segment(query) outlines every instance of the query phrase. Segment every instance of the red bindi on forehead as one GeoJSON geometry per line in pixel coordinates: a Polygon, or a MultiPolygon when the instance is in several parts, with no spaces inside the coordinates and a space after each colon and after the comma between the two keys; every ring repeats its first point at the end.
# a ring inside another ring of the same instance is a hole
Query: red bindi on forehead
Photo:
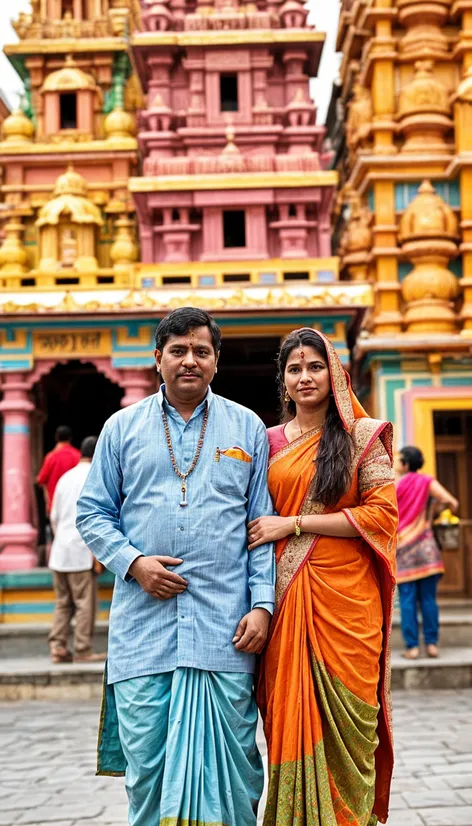
{"type": "Polygon", "coordinates": [[[305,354],[303,350],[300,350],[299,353],[300,358],[303,359],[305,358],[305,354]]]}

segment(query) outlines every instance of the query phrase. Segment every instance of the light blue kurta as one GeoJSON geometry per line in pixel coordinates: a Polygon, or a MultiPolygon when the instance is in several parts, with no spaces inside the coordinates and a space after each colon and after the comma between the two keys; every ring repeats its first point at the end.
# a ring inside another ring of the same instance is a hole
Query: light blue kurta
{"type": "Polygon", "coordinates": [[[179,507],[181,482],[172,469],[162,421],[162,405],[167,413],[177,463],[183,471],[189,467],[195,454],[206,403],[202,403],[187,422],[166,402],[162,388],[158,393],[113,415],[104,426],[78,507],[78,530],[96,557],[117,576],[111,609],[108,656],[108,678],[110,683],[140,676],[167,672],[183,667],[223,672],[253,673],[256,657],[237,651],[231,641],[240,619],[252,608],[261,605],[273,610],[275,574],[273,546],[268,544],[247,552],[247,521],[274,513],[267,487],[268,441],[263,423],[252,411],[208,391],[209,419],[203,447],[198,465],[188,480],[188,508],[179,507]],[[186,592],[165,602],[146,594],[126,573],[138,554],[180,557],[185,561],[176,570],[189,582],[186,592]],[[241,448],[253,459],[249,463],[216,452],[235,447],[241,448]]]}

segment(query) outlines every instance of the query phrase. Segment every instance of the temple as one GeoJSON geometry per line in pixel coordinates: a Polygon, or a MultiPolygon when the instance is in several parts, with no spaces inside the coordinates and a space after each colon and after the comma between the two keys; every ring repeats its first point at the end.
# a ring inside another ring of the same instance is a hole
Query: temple
{"type": "MultiPolygon", "coordinates": [[[[23,105],[4,120],[0,147],[4,233],[0,253],[0,379],[2,394],[2,503],[0,531],[0,571],[15,571],[36,567],[44,539],[33,483],[45,452],[51,448],[57,424],[70,424],[76,441],[100,430],[106,418],[119,407],[139,400],[157,388],[152,355],[155,323],[172,308],[191,304],[211,310],[224,332],[224,348],[215,390],[255,409],[269,425],[275,423],[278,409],[274,361],[281,337],[298,325],[321,327],[333,340],[345,365],[350,363],[350,349],[373,298],[370,284],[340,281],[338,259],[331,252],[331,215],[338,179],[309,91],[309,81],[317,72],[325,36],[307,24],[307,12],[300,0],[263,0],[254,7],[232,0],[209,2],[114,0],[33,0],[29,14],[20,14],[15,26],[20,41],[4,50],[26,85],[23,105]]],[[[4,621],[24,621],[24,611],[11,584],[4,621]]],[[[42,594],[44,619],[49,596],[42,594]]]]}
{"type": "Polygon", "coordinates": [[[463,527],[461,548],[445,552],[446,574],[440,587],[444,596],[472,595],[472,558],[469,519],[472,515],[472,488],[466,462],[472,447],[472,201],[471,196],[472,148],[472,4],[466,0],[372,0],[342,0],[337,47],[343,53],[339,81],[334,88],[327,124],[340,181],[333,221],[334,251],[339,253],[341,278],[351,283],[373,283],[374,307],[363,325],[355,347],[356,377],[373,414],[395,422],[397,445],[414,444],[422,448],[426,458],[425,471],[433,474],[460,499],[463,527]]]}
{"type": "Polygon", "coordinates": [[[134,236],[135,209],[128,188],[129,176],[136,172],[138,148],[134,125],[141,92],[132,71],[125,36],[138,23],[135,6],[99,0],[33,0],[30,14],[21,14],[14,25],[20,40],[5,51],[26,85],[22,106],[4,119],[1,139],[3,243],[0,249],[0,378],[3,395],[0,407],[3,419],[2,466],[2,519],[0,527],[0,570],[35,567],[42,526],[32,484],[45,451],[51,448],[58,419],[69,421],[79,440],[86,432],[98,432],[106,414],[148,391],[150,384],[112,363],[106,350],[113,335],[126,337],[126,327],[119,332],[96,320],[96,292],[111,296],[114,290],[129,290],[132,284],[132,268],[138,254],[134,236]],[[81,296],[82,311],[74,298],[75,291],[81,296]]]}

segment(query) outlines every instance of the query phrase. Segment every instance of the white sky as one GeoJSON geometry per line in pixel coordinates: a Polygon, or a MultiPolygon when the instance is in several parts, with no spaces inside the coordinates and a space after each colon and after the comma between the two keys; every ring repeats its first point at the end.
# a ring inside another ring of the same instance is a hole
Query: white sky
{"type": "MultiPolygon", "coordinates": [[[[310,9],[310,19],[319,31],[325,31],[327,35],[318,80],[314,81],[312,90],[318,105],[318,122],[322,123],[325,117],[331,94],[332,83],[336,76],[339,63],[338,56],[334,53],[337,22],[339,11],[339,0],[309,0],[308,5],[310,9]]],[[[21,11],[30,11],[30,4],[28,0],[0,0],[0,46],[3,50],[3,44],[17,41],[16,34],[12,28],[10,22],[11,18],[15,19],[21,11]]],[[[2,53],[0,57],[0,87],[4,95],[13,107],[18,104],[22,86],[16,73],[9,62],[2,53]]]]}

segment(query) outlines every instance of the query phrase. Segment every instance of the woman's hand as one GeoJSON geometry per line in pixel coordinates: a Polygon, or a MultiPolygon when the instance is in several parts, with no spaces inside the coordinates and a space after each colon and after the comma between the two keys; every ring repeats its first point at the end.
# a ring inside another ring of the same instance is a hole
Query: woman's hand
{"type": "Polygon", "coordinates": [[[282,539],[294,533],[295,517],[264,516],[256,519],[249,523],[248,528],[248,550],[250,551],[261,545],[282,539]]]}

